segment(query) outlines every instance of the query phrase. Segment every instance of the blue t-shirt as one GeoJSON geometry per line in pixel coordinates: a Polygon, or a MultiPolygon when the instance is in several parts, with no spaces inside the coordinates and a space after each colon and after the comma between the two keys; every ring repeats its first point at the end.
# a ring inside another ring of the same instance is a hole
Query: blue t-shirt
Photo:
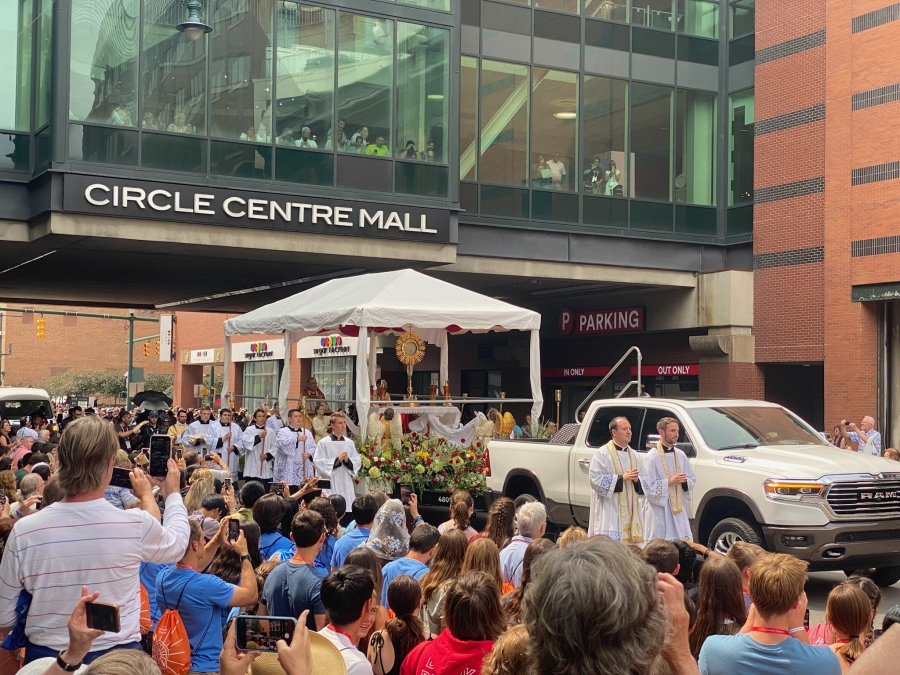
{"type": "Polygon", "coordinates": [[[424,564],[411,558],[405,557],[389,563],[382,568],[383,579],[383,583],[381,603],[384,607],[389,608],[388,599],[388,588],[392,580],[401,575],[408,575],[418,580],[430,569],[424,564]]]}
{"type": "Polygon", "coordinates": [[[234,586],[213,575],[199,573],[191,568],[173,567],[159,571],[156,582],[156,599],[161,611],[177,608],[187,632],[191,650],[191,670],[201,672],[219,672],[219,657],[223,647],[222,631],[229,604],[235,592],[234,586]]]}
{"type": "Polygon", "coordinates": [[[283,551],[290,551],[295,548],[293,542],[289,539],[276,532],[263,534],[260,537],[260,542],[259,547],[261,556],[263,561],[269,560],[273,554],[283,551]]]}
{"type": "Polygon", "coordinates": [[[366,542],[371,531],[367,528],[360,528],[358,527],[346,533],[335,543],[330,564],[332,568],[338,568],[342,566],[345,559],[351,551],[366,542]]]}
{"type": "Polygon", "coordinates": [[[149,563],[141,562],[139,576],[141,583],[147,591],[148,595],[151,620],[151,631],[154,631],[157,623],[161,617],[161,612],[156,601],[156,580],[160,571],[167,568],[173,567],[173,564],[165,564],[149,563]]]}
{"type": "Polygon", "coordinates": [[[792,638],[788,638],[774,645],[762,644],[753,639],[749,634],[740,634],[733,636],[708,636],[701,649],[699,663],[700,675],[733,675],[737,673],[744,675],[794,675],[798,673],[814,673],[818,675],[841,675],[841,668],[837,655],[827,647],[815,647],[792,638]]]}
{"type": "MultiPolygon", "coordinates": [[[[336,536],[330,535],[324,541],[321,551],[314,559],[315,567],[327,576],[330,572],[330,563],[332,558],[334,546],[337,540],[336,536]]],[[[288,561],[296,553],[296,548],[293,544],[290,550],[282,550],[275,559],[280,562],[288,561]]]]}
{"type": "Polygon", "coordinates": [[[297,564],[286,562],[279,565],[268,575],[263,589],[262,600],[269,616],[277,616],[298,618],[304,610],[310,610],[307,620],[307,626],[312,632],[316,630],[315,615],[325,615],[325,609],[320,596],[320,588],[324,575],[316,568],[307,564],[297,564]]]}

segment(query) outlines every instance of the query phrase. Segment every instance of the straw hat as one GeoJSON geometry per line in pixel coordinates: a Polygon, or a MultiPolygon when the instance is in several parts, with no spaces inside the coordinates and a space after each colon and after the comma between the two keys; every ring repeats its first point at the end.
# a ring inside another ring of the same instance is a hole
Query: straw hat
{"type": "MultiPolygon", "coordinates": [[[[339,650],[326,638],[314,632],[309,632],[310,649],[312,656],[312,667],[310,675],[347,675],[346,666],[339,650]]],[[[285,675],[285,671],[281,667],[275,653],[268,652],[262,654],[251,664],[250,671],[251,675],[285,675]]]]}

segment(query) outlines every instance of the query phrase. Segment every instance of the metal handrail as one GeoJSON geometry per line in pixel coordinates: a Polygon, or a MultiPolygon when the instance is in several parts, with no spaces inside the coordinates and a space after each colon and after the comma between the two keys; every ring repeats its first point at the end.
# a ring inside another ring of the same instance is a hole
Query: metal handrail
{"type": "Polygon", "coordinates": [[[640,396],[642,352],[637,346],[632,346],[609,371],[581,403],[575,411],[574,422],[578,423],[579,414],[584,406],[591,400],[594,395],[622,364],[632,352],[637,352],[637,380],[630,382],[616,398],[618,398],[633,383],[637,384],[638,395],[640,396]]]}

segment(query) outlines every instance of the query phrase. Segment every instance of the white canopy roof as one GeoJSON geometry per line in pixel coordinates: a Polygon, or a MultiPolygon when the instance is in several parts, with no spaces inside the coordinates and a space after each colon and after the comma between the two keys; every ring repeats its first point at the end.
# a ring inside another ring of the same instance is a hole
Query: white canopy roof
{"type": "Polygon", "coordinates": [[[226,321],[224,327],[226,336],[238,334],[276,334],[293,331],[311,333],[336,330],[341,326],[384,328],[411,326],[421,329],[446,329],[451,326],[451,332],[479,331],[530,330],[540,329],[540,314],[474,292],[409,269],[330,280],[315,287],[226,321]]]}
{"type": "MultiPolygon", "coordinates": [[[[229,395],[229,374],[230,342],[233,335],[260,334],[284,334],[286,358],[290,353],[290,346],[306,336],[343,329],[348,335],[358,330],[358,352],[355,371],[356,400],[361,434],[365,436],[370,398],[369,384],[375,377],[375,340],[369,338],[370,331],[413,329],[419,331],[424,339],[439,346],[441,352],[440,381],[446,383],[448,376],[448,354],[446,336],[451,333],[521,330],[531,332],[529,361],[533,419],[538,419],[543,405],[540,377],[540,350],[539,333],[541,317],[538,313],[470,291],[410,269],[331,280],[308,290],[225,321],[225,380],[223,386],[223,399],[229,395]]],[[[281,406],[285,411],[290,379],[290,367],[284,367],[278,392],[281,406]]]]}

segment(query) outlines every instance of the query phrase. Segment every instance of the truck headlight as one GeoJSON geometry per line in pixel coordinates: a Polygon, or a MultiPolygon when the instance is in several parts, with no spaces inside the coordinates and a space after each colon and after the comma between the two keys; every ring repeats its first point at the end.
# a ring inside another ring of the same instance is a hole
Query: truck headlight
{"type": "Polygon", "coordinates": [[[769,479],[764,482],[764,490],[767,498],[772,500],[793,502],[814,501],[820,499],[824,492],[825,484],[817,482],[795,481],[769,479]]]}

